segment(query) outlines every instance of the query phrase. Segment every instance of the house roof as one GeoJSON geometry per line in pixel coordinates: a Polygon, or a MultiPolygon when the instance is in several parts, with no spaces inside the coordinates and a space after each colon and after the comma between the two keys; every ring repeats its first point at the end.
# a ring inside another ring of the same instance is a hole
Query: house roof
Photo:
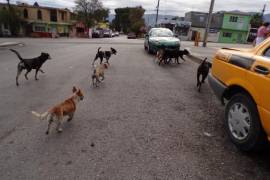
{"type": "Polygon", "coordinates": [[[230,14],[237,15],[251,16],[251,14],[246,12],[238,11],[219,11],[218,13],[230,14]]]}
{"type": "MultiPolygon", "coordinates": [[[[71,11],[67,8],[57,8],[53,7],[41,6],[36,3],[35,3],[32,5],[30,5],[26,3],[21,3],[17,4],[10,4],[11,6],[24,7],[29,7],[43,9],[51,9],[65,11],[71,11]]],[[[0,6],[7,6],[7,3],[1,3],[0,1],[0,6]]]]}

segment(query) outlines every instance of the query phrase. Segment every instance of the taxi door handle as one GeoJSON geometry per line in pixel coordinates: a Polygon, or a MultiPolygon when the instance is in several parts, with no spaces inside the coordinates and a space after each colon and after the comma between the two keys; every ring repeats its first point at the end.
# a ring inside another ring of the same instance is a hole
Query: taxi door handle
{"type": "Polygon", "coordinates": [[[257,65],[259,66],[255,66],[254,70],[256,70],[254,71],[260,74],[267,75],[270,73],[268,68],[267,68],[263,66],[257,65]]]}

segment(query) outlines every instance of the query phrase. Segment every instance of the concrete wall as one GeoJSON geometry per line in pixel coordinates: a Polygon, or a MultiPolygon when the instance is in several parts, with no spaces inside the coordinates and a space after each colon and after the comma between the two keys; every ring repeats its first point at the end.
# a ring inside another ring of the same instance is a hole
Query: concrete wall
{"type": "MultiPolygon", "coordinates": [[[[45,8],[34,7],[30,7],[18,6],[18,10],[19,9],[21,13],[21,16],[24,20],[29,21],[42,21],[49,22],[51,21],[50,16],[50,11],[55,9],[45,8]],[[37,15],[38,11],[39,10],[40,10],[42,14],[42,18],[43,19],[39,20],[37,15]],[[28,11],[28,18],[24,18],[24,13],[23,13],[25,9],[28,11]]],[[[70,12],[66,10],[61,10],[57,9],[56,8],[57,14],[57,22],[64,23],[69,23],[70,21],[70,12]],[[64,18],[62,21],[62,17],[61,13],[64,13],[64,18]]]]}

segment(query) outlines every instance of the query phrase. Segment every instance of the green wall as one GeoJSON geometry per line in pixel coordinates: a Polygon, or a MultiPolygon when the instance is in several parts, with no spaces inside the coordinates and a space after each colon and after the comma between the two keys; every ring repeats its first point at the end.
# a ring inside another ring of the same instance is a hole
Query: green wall
{"type": "Polygon", "coordinates": [[[225,13],[224,15],[222,27],[220,31],[219,40],[218,42],[225,43],[246,43],[246,41],[248,33],[251,16],[247,15],[239,15],[231,13],[225,13]],[[237,18],[237,21],[235,22],[230,22],[231,16],[233,16],[235,21],[237,18]]]}
{"type": "Polygon", "coordinates": [[[223,28],[220,32],[219,38],[218,42],[225,43],[246,43],[246,40],[248,32],[243,31],[231,30],[225,30],[223,28]],[[224,37],[224,33],[230,34],[232,36],[228,37],[224,37]]]}
{"type": "Polygon", "coordinates": [[[247,31],[249,30],[249,26],[251,17],[247,15],[243,15],[227,14],[225,12],[223,22],[222,29],[227,29],[234,30],[247,31]],[[230,22],[230,17],[232,16],[237,17],[237,22],[230,22]]]}

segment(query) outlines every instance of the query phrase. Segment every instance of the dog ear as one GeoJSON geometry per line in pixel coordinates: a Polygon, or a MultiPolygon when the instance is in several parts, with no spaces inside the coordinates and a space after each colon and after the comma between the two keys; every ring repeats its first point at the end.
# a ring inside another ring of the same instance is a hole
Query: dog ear
{"type": "Polygon", "coordinates": [[[111,46],[111,51],[115,54],[118,52],[113,48],[111,46]]]}
{"type": "Polygon", "coordinates": [[[72,90],[74,94],[77,90],[77,89],[74,85],[72,90]]]}

